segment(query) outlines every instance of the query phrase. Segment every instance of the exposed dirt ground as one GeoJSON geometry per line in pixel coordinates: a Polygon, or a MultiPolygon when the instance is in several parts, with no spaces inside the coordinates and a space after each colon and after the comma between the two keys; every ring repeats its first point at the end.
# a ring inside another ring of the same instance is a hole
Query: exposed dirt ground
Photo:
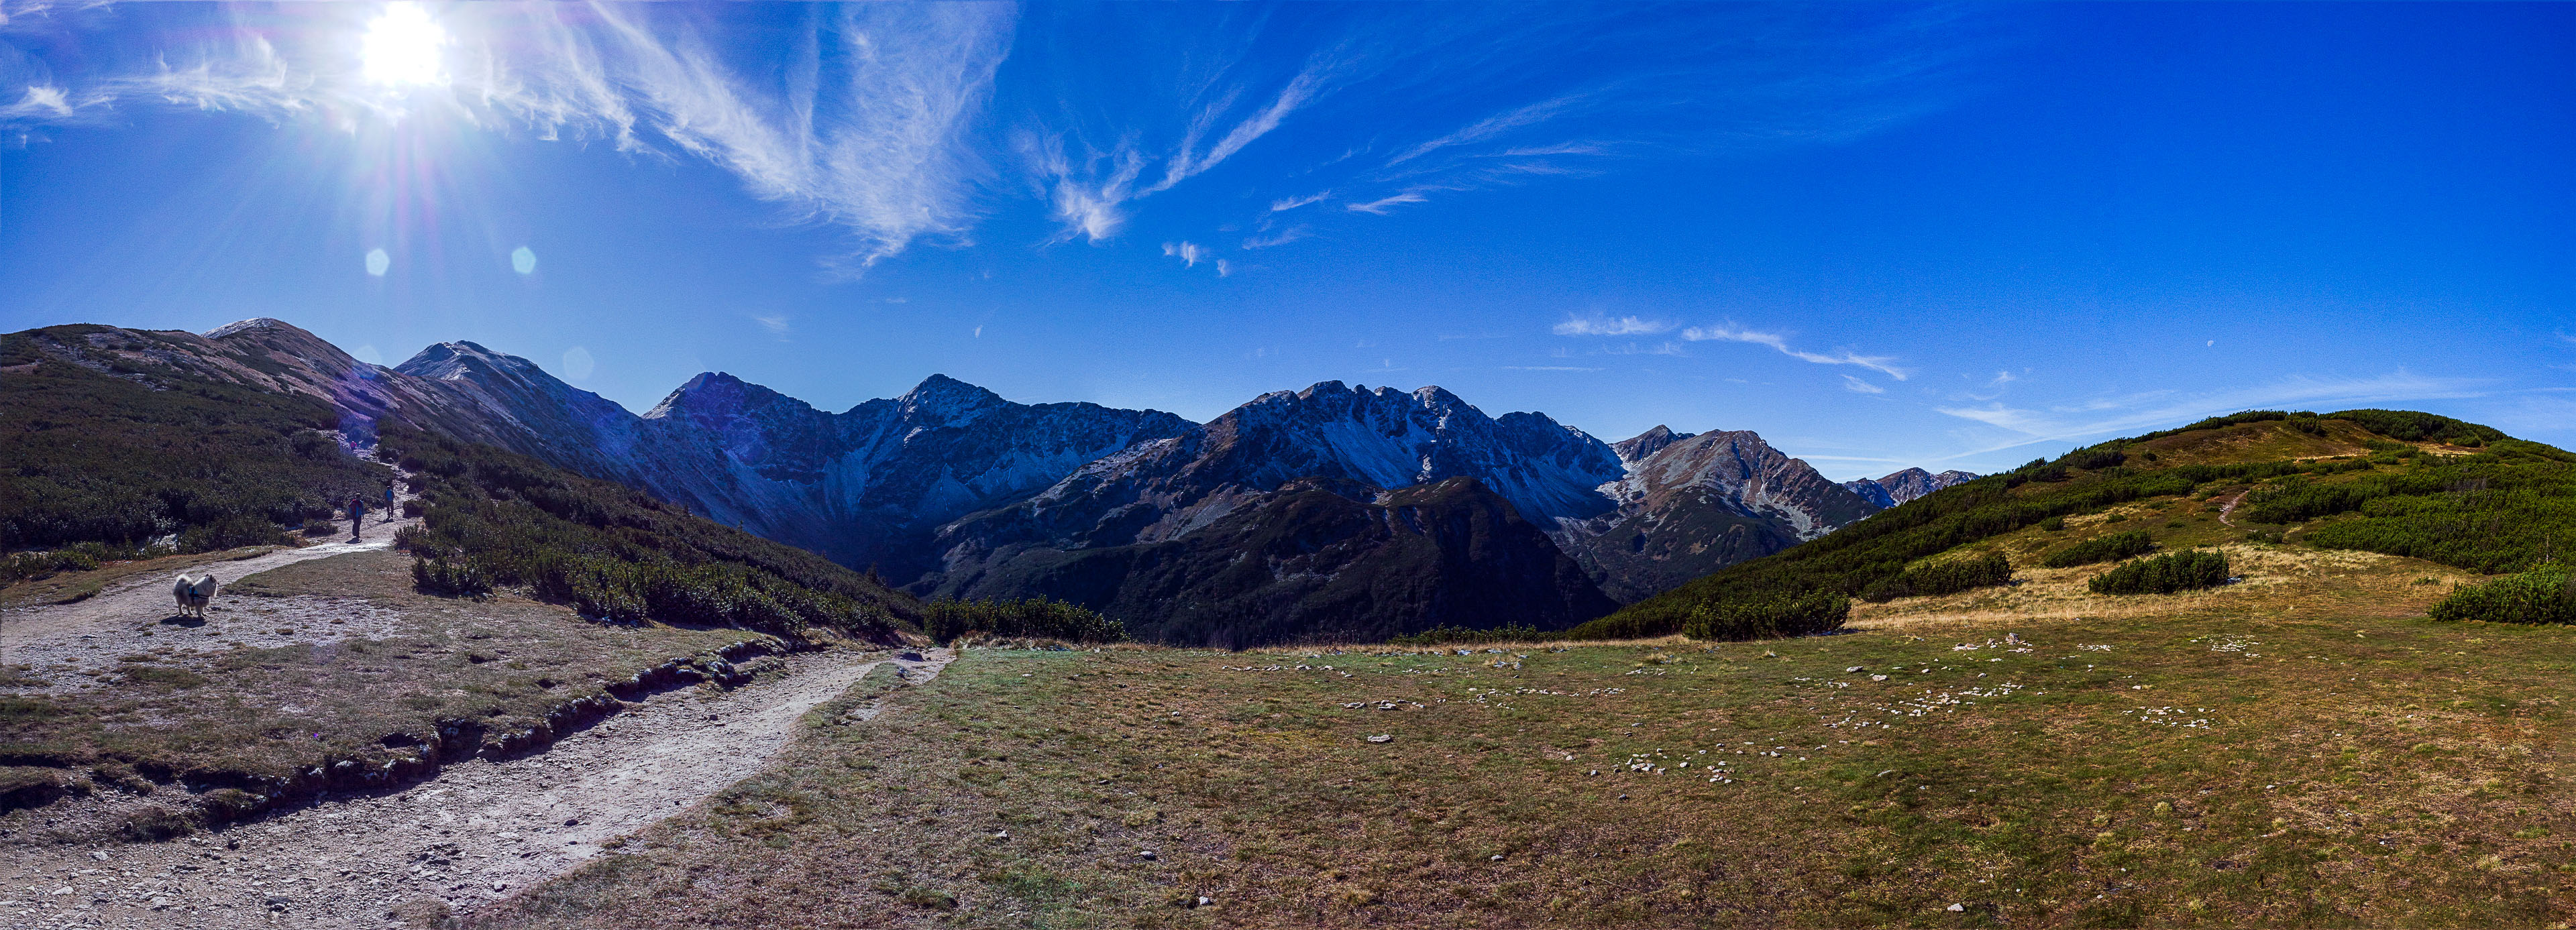
{"type": "MultiPolygon", "coordinates": [[[[0,910],[19,926],[231,927],[270,922],[303,926],[391,927],[418,913],[464,913],[578,865],[618,838],[688,808],[763,766],[788,740],[806,710],[845,691],[880,663],[848,661],[850,653],[810,653],[789,657],[786,668],[729,693],[690,689],[660,694],[538,754],[498,763],[479,759],[447,767],[434,779],[394,793],[332,798],[316,806],[170,843],[0,847],[0,876],[7,876],[0,910]]],[[[112,795],[59,805],[64,817],[109,819],[141,799],[112,795]]],[[[919,681],[935,675],[951,656],[933,651],[891,660],[919,681]]]]}
{"type": "MultiPolygon", "coordinates": [[[[164,843],[111,840],[131,814],[171,800],[172,786],[140,794],[112,787],[8,816],[0,840],[0,927],[388,927],[462,916],[574,867],[635,831],[682,812],[767,765],[798,729],[799,718],[889,661],[916,682],[936,675],[952,656],[944,650],[877,655],[839,648],[756,660],[743,668],[760,674],[739,688],[683,687],[619,702],[604,720],[566,734],[543,751],[513,758],[474,757],[396,790],[327,793],[317,801],[164,843]]],[[[304,698],[225,689],[224,659],[260,650],[455,638],[501,656],[476,671],[542,658],[558,643],[595,639],[616,648],[578,653],[588,662],[661,662],[659,649],[685,656],[719,631],[632,630],[582,623],[560,609],[507,597],[479,603],[388,592],[407,586],[407,561],[382,553],[404,522],[369,523],[367,540],[287,549],[209,566],[227,585],[291,564],[293,578],[218,595],[205,621],[178,619],[165,570],[117,579],[86,600],[9,610],[0,629],[1,665],[26,669],[9,691],[70,706],[108,708],[128,699],[131,654],[154,653],[161,665],[206,674],[214,683],[178,695],[233,704],[304,698]]],[[[356,659],[378,677],[427,648],[415,643],[396,654],[380,648],[356,659]]],[[[871,708],[846,715],[854,723],[874,716],[871,708]]]]}
{"type": "MultiPolygon", "coordinates": [[[[112,666],[117,656],[164,646],[228,648],[237,643],[256,648],[299,642],[321,642],[380,633],[392,619],[390,612],[328,609],[311,599],[288,599],[302,603],[283,603],[226,595],[220,587],[263,571],[320,558],[389,548],[397,530],[418,521],[413,517],[382,524],[371,519],[366,538],[354,543],[342,540],[203,565],[188,571],[215,574],[220,588],[203,621],[180,617],[171,590],[174,574],[161,572],[133,575],[108,584],[96,595],[71,603],[28,606],[0,611],[0,664],[58,669],[112,666]],[[317,624],[310,634],[278,634],[279,622],[317,624]]],[[[70,693],[98,686],[66,677],[47,690],[70,693]]]]}

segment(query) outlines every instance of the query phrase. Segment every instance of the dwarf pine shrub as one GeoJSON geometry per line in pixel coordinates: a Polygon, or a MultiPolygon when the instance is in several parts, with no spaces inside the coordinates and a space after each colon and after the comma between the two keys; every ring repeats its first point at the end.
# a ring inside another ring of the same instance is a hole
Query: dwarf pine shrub
{"type": "Polygon", "coordinates": [[[2147,531],[2140,530],[2108,535],[2084,541],[2052,553],[2043,559],[2043,564],[2053,569],[2120,560],[2146,554],[2153,551],[2155,547],[2147,531]]]}
{"type": "Polygon", "coordinates": [[[1897,576],[1872,583],[1860,593],[1863,600],[1882,602],[1900,597],[1948,595],[1982,587],[2011,584],[2011,569],[2007,557],[1999,552],[1991,552],[1981,557],[1952,559],[1926,563],[1909,568],[1897,576]]]}
{"type": "Polygon", "coordinates": [[[1701,603],[1691,608],[1679,631],[1696,640],[1740,640],[1811,635],[1839,629],[1849,617],[1850,599],[1837,593],[1819,591],[1796,597],[1776,596],[1701,603]]]}
{"type": "Polygon", "coordinates": [[[2563,563],[2551,563],[2526,572],[2459,587],[2427,611],[2432,619],[2449,621],[2472,620],[2519,623],[2550,624],[2576,624],[2576,572],[2563,563]]]}
{"type": "Polygon", "coordinates": [[[2195,550],[2168,554],[2124,564],[2091,579],[2087,585],[2093,593],[2119,595],[2142,594],[2164,594],[2214,587],[2224,584],[2229,577],[2229,563],[2224,552],[2195,550]]]}

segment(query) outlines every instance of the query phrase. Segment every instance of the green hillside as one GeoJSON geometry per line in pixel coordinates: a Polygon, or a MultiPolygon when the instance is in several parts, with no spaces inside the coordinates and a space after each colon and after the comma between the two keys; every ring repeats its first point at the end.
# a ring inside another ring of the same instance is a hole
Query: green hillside
{"type": "MultiPolygon", "coordinates": [[[[2576,540],[2576,455],[2449,418],[2405,411],[2358,410],[2324,415],[2259,411],[2206,420],[2183,428],[2106,442],[1943,490],[1792,549],[1716,572],[1576,629],[1576,636],[1627,637],[1687,632],[1708,638],[1738,638],[1770,632],[1758,620],[1774,614],[1814,617],[1821,601],[1842,602],[1897,585],[1919,561],[2009,532],[2130,504],[2241,495],[2220,536],[2410,556],[2483,573],[2516,572],[2569,557],[2576,540]]],[[[1812,631],[1813,621],[1778,632],[1812,631]]]]}
{"type": "Polygon", "coordinates": [[[912,597],[812,553],[710,521],[623,485],[582,477],[518,454],[395,426],[384,427],[380,456],[399,462],[428,503],[421,528],[405,531],[398,541],[415,555],[414,576],[423,590],[477,596],[499,585],[524,585],[546,599],[572,604],[588,616],[629,623],[652,619],[674,624],[736,627],[792,636],[814,626],[890,641],[899,629],[918,628],[922,608],[912,597]]]}
{"type": "Polygon", "coordinates": [[[0,481],[0,553],[81,546],[96,556],[126,556],[166,535],[178,551],[194,552],[281,541],[281,528],[332,515],[332,501],[376,492],[390,471],[346,453],[333,433],[338,419],[330,406],[314,398],[277,394],[209,379],[159,362],[157,357],[206,351],[203,346],[105,326],[73,325],[0,335],[0,481]]]}

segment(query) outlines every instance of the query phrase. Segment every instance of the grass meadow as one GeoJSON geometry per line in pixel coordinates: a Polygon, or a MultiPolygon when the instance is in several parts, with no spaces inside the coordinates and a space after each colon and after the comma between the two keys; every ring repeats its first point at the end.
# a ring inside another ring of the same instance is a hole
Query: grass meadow
{"type": "Polygon", "coordinates": [[[2395,557],[2249,546],[2244,589],[2101,601],[2118,612],[2090,610],[2076,569],[2004,591],[1875,606],[1842,635],[1753,643],[1646,642],[1460,650],[1098,651],[971,649],[932,683],[892,689],[884,716],[844,726],[859,695],[818,709],[783,764],[481,921],[492,926],[760,925],[1045,927],[1893,925],[1897,926],[2564,925],[2576,908],[2576,793],[2569,790],[2563,681],[2576,664],[2576,630],[2428,622],[2419,615],[2459,573],[2395,557]]]}

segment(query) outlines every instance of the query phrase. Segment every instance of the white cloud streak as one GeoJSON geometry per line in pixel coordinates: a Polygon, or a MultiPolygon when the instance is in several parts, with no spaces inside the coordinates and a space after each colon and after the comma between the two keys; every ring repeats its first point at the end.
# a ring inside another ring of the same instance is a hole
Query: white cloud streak
{"type": "Polygon", "coordinates": [[[1982,406],[1934,408],[1940,413],[1982,423],[2031,437],[1995,449],[2007,448],[2045,439],[2071,439],[2114,433],[2133,432],[2236,411],[2306,405],[2375,403],[2483,396],[2480,380],[2424,377],[2401,370],[2388,375],[2364,379],[2323,379],[2299,375],[2255,387],[2196,394],[2159,391],[2093,399],[2041,410],[2009,407],[1993,402],[1982,406]]]}
{"type": "Polygon", "coordinates": [[[1312,235],[1311,228],[1302,225],[1292,227],[1276,234],[1246,238],[1241,244],[1241,249],[1254,250],[1275,247],[1308,238],[1312,235]]]}
{"type": "Polygon", "coordinates": [[[1833,365],[1852,365],[1880,372],[1900,381],[1907,380],[1910,374],[1908,370],[1896,367],[1892,356],[1863,356],[1846,349],[1829,354],[1803,350],[1792,347],[1783,335],[1750,330],[1728,325],[1686,328],[1681,334],[1682,339],[1693,341],[1729,341],[1767,346],[1781,353],[1811,363],[1833,365]]]}
{"type": "Polygon", "coordinates": [[[1598,317],[1569,317],[1551,327],[1554,334],[1564,336],[1619,336],[1663,333],[1672,330],[1675,324],[1666,321],[1648,320],[1633,315],[1614,318],[1598,317]]]}
{"type": "Polygon", "coordinates": [[[1844,375],[1845,387],[1852,392],[1875,395],[1886,393],[1884,388],[1850,375],[1844,375]]]}
{"type": "Polygon", "coordinates": [[[1186,267],[1195,267],[1206,254],[1205,248],[1191,242],[1184,241],[1176,243],[1166,243],[1162,245],[1163,255],[1180,258],[1186,267]]]}
{"type": "Polygon", "coordinates": [[[283,25],[241,23],[191,47],[155,50],[147,65],[107,71],[81,83],[39,83],[15,91],[23,99],[0,107],[0,127],[98,120],[122,106],[140,104],[255,115],[276,122],[313,118],[345,132],[364,119],[451,118],[465,125],[499,131],[530,130],[541,138],[601,138],[628,152],[687,155],[733,172],[752,196],[784,206],[791,218],[845,228],[855,242],[827,264],[853,274],[925,237],[962,238],[978,216],[969,201],[981,164],[967,146],[966,133],[987,102],[996,70],[1010,49],[1016,11],[998,3],[860,5],[815,15],[783,61],[720,52],[695,29],[659,11],[595,4],[459,4],[435,10],[453,36],[445,86],[399,92],[361,81],[344,51],[347,11],[376,8],[315,6],[283,25]]]}
{"type": "Polygon", "coordinates": [[[1400,205],[1426,202],[1428,198],[1423,195],[1424,189],[1414,189],[1401,192],[1369,202],[1346,204],[1346,211],[1386,216],[1392,208],[1400,205]]]}
{"type": "Polygon", "coordinates": [[[1043,181],[1061,228],[1054,242],[1079,238],[1096,243],[1114,236],[1126,222],[1128,204],[1171,189],[1218,166],[1273,130],[1328,90],[1330,66],[1318,60],[1288,79],[1268,103],[1237,121],[1204,150],[1199,144],[1232,113],[1242,89],[1231,88],[1198,105],[1177,142],[1167,154],[1153,153],[1129,136],[1107,151],[1087,151],[1077,158],[1067,152],[1070,143],[1062,133],[1029,133],[1020,146],[1043,181]],[[1149,184],[1139,184],[1149,162],[1163,162],[1161,178],[1149,184]]]}

